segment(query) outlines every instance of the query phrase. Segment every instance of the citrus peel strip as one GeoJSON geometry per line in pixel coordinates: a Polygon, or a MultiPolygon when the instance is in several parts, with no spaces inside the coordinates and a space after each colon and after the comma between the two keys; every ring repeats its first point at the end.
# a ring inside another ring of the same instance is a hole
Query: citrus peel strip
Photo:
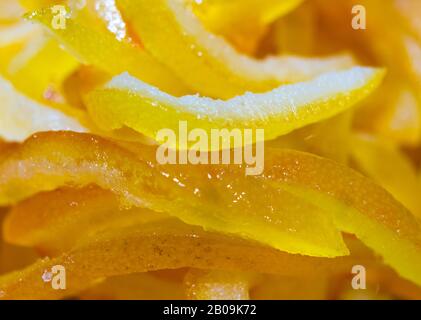
{"type": "Polygon", "coordinates": [[[83,13],[79,16],[76,11],[67,10],[69,17],[66,16],[66,29],[57,29],[53,28],[51,22],[55,16],[49,8],[38,10],[26,15],[27,19],[37,22],[45,27],[76,57],[81,61],[97,67],[102,70],[114,75],[127,71],[145,81],[175,94],[180,94],[188,92],[188,91],[181,81],[177,78],[166,68],[157,62],[151,57],[141,48],[125,40],[118,41],[113,33],[103,30],[98,30],[83,18],[83,13]]]}
{"type": "Polygon", "coordinates": [[[408,157],[393,142],[372,136],[363,134],[354,134],[352,138],[352,146],[351,150],[352,158],[355,162],[360,170],[375,180],[393,195],[398,200],[403,204],[416,216],[421,220],[421,207],[419,199],[419,194],[417,174],[416,168],[408,157]]]}
{"type": "Polygon", "coordinates": [[[89,186],[81,189],[60,189],[50,192],[37,194],[13,207],[7,215],[3,223],[3,237],[6,242],[16,245],[30,247],[34,247],[50,256],[69,250],[75,246],[79,239],[108,228],[123,227],[162,219],[168,216],[154,212],[153,214],[146,209],[140,208],[124,209],[116,195],[109,191],[99,189],[93,186],[89,186]]]}
{"type": "MultiPolygon", "coordinates": [[[[355,67],[349,70],[324,74],[310,81],[296,84],[285,85],[266,93],[258,94],[247,93],[241,96],[225,101],[194,96],[174,97],[146,84],[127,74],[116,77],[102,88],[98,89],[87,95],[85,102],[92,118],[102,129],[107,130],[118,129],[126,126],[156,140],[160,129],[170,129],[178,133],[180,121],[186,121],[191,129],[198,128],[205,130],[210,138],[212,129],[225,129],[230,130],[238,128],[264,129],[265,140],[273,139],[300,127],[326,119],[344,111],[353,106],[374,90],[380,83],[384,75],[384,71],[377,69],[355,67]]],[[[211,144],[208,148],[213,151],[220,148],[211,144]]],[[[169,145],[173,148],[179,145],[169,145]]],[[[238,148],[243,145],[233,145],[238,148]]]]}
{"type": "Polygon", "coordinates": [[[159,166],[155,161],[156,147],[142,147],[138,156],[98,137],[68,132],[58,134],[39,134],[22,145],[22,150],[10,151],[0,166],[0,172],[4,173],[0,182],[0,205],[15,203],[42,191],[51,191],[59,187],[71,185],[80,187],[95,184],[106,190],[110,190],[117,194],[127,206],[145,207],[149,209],[174,215],[187,223],[204,226],[205,228],[227,233],[239,234],[271,245],[288,252],[331,257],[345,255],[349,253],[342,239],[341,233],[334,226],[328,214],[316,207],[303,202],[287,192],[269,187],[262,183],[257,186],[254,179],[244,179],[244,172],[240,165],[229,167],[208,165],[204,171],[202,166],[159,166]],[[26,168],[24,176],[19,177],[15,176],[18,162],[26,168]],[[219,170],[224,179],[216,179],[219,170]],[[26,159],[30,159],[31,164],[23,165],[26,159]],[[48,169],[43,168],[46,160],[48,164],[48,169]],[[266,197],[256,197],[263,193],[266,197]],[[243,190],[249,190],[248,196],[243,190]]]}
{"type": "Polygon", "coordinates": [[[253,52],[255,51],[259,41],[265,33],[272,22],[278,18],[288,13],[297,7],[303,0],[285,0],[281,1],[275,0],[234,0],[229,1],[219,0],[210,0],[198,1],[190,0],[189,3],[193,8],[194,12],[205,26],[207,29],[216,34],[222,35],[244,52],[253,52]]]}
{"type": "Polygon", "coordinates": [[[288,254],[248,241],[211,232],[205,232],[199,227],[190,226],[173,219],[149,223],[127,228],[110,230],[86,239],[75,248],[54,259],[43,259],[25,269],[0,277],[0,285],[1,299],[58,299],[70,296],[88,288],[99,279],[120,275],[165,269],[172,269],[185,267],[252,272],[273,273],[294,276],[329,274],[349,270],[356,261],[363,262],[367,265],[372,264],[372,257],[358,257],[352,258],[347,257],[332,259],[315,258],[288,254]],[[53,290],[50,282],[43,282],[41,277],[47,271],[55,265],[65,266],[67,290],[53,290]]]}
{"type": "Polygon", "coordinates": [[[117,4],[125,17],[140,37],[147,51],[172,70],[191,87],[201,94],[212,97],[221,98],[230,98],[248,91],[257,92],[262,92],[273,89],[283,83],[290,83],[307,80],[324,72],[347,68],[353,66],[353,59],[346,55],[328,58],[302,58],[290,56],[271,58],[261,61],[240,54],[223,39],[207,31],[186,3],[181,0],[157,0],[152,2],[148,0],[118,0],[117,4]]]}
{"type": "Polygon", "coordinates": [[[333,225],[341,231],[354,234],[375,251],[383,256],[384,260],[403,276],[417,283],[421,283],[419,268],[421,264],[420,241],[420,227],[417,220],[385,191],[369,180],[349,169],[331,161],[300,152],[284,150],[271,150],[265,158],[265,170],[262,176],[245,176],[242,168],[233,165],[185,166],[160,166],[155,162],[156,148],[143,146],[138,154],[131,153],[95,136],[69,132],[39,134],[22,145],[9,148],[0,158],[0,205],[10,205],[42,191],[49,191],[65,185],[81,186],[96,184],[119,195],[126,204],[143,207],[173,215],[190,224],[200,225],[205,228],[247,237],[288,252],[320,256],[333,256],[345,253],[343,245],[337,238],[333,225]],[[289,220],[289,207],[283,205],[287,201],[292,205],[313,205],[297,211],[303,212],[303,216],[289,220]]]}

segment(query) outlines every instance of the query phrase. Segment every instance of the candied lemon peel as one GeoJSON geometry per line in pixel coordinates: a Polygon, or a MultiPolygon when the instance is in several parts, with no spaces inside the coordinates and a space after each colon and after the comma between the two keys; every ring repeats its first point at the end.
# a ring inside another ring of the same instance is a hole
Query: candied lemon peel
{"type": "MultiPolygon", "coordinates": [[[[344,111],[353,106],[377,88],[384,75],[384,70],[378,69],[356,67],[349,70],[327,73],[307,82],[285,85],[266,93],[260,94],[247,93],[241,96],[225,101],[196,96],[173,97],[126,74],[114,78],[102,88],[89,93],[84,101],[93,120],[104,130],[114,130],[127,126],[149,137],[156,139],[160,129],[167,128],[178,133],[180,121],[187,121],[190,128],[199,128],[205,130],[209,135],[212,129],[225,129],[229,130],[239,128],[264,129],[264,139],[270,140],[312,123],[331,117],[344,111]],[[152,118],[158,121],[147,121],[152,118]]],[[[211,144],[209,150],[219,150],[220,146],[211,144]]],[[[242,144],[232,146],[239,147],[243,146],[244,142],[235,141],[242,144]]],[[[178,144],[170,147],[178,148],[178,144]]]]}
{"type": "Polygon", "coordinates": [[[292,11],[302,3],[302,0],[285,0],[281,1],[275,0],[233,0],[229,1],[221,0],[209,0],[199,1],[189,0],[188,2],[192,7],[194,12],[205,26],[209,30],[216,34],[222,35],[228,39],[243,51],[251,53],[255,51],[259,41],[265,33],[272,22],[278,18],[292,11]]]}
{"type": "Polygon", "coordinates": [[[107,72],[112,75],[116,75],[125,72],[129,72],[146,82],[152,84],[172,93],[177,94],[189,93],[189,91],[180,79],[175,76],[169,70],[154,59],[138,45],[130,42],[126,39],[118,40],[115,35],[107,30],[97,28],[89,19],[85,18],[86,14],[80,13],[67,7],[69,17],[66,17],[66,29],[61,29],[53,28],[51,22],[54,16],[50,8],[40,9],[30,13],[26,14],[26,18],[32,21],[39,23],[49,30],[56,39],[65,46],[65,48],[82,62],[87,63],[107,72]]]}
{"type": "Polygon", "coordinates": [[[403,276],[419,284],[421,280],[418,272],[421,263],[419,223],[406,209],[384,190],[359,174],[334,162],[304,153],[286,150],[271,151],[266,157],[264,175],[257,177],[246,177],[238,171],[238,166],[197,166],[188,168],[181,166],[160,166],[156,164],[154,147],[143,147],[138,154],[128,152],[98,137],[68,132],[51,134],[39,134],[20,146],[16,146],[3,155],[0,168],[0,204],[6,205],[15,203],[42,191],[49,191],[65,185],[80,186],[94,184],[118,194],[127,205],[146,208],[176,216],[187,223],[201,226],[207,229],[253,239],[284,251],[314,256],[331,257],[348,253],[340,235],[340,231],[354,234],[370,247],[403,276]],[[25,175],[18,175],[18,167],[25,160],[28,164],[25,175]],[[248,190],[239,202],[235,202],[237,191],[248,190]],[[304,215],[298,220],[289,214],[295,211],[304,215]],[[38,170],[47,160],[49,169],[38,170]],[[272,212],[265,209],[266,215],[261,215],[261,210],[272,207],[272,212]],[[232,190],[226,188],[227,183],[232,186],[232,190]],[[309,206],[306,210],[302,210],[302,205],[309,206]],[[280,218],[283,224],[275,223],[280,218]]]}
{"type": "MultiPolygon", "coordinates": [[[[176,216],[188,223],[202,225],[208,228],[228,233],[237,233],[253,239],[258,238],[264,243],[269,243],[290,252],[305,253],[317,256],[339,256],[349,254],[340,233],[322,210],[307,204],[284,191],[272,188],[265,191],[266,197],[253,200],[253,208],[250,208],[245,200],[238,202],[236,192],[223,187],[225,183],[239,188],[242,180],[245,189],[250,188],[249,194],[263,194],[258,190],[251,192],[255,188],[265,188],[264,183],[256,187],[253,179],[245,179],[241,166],[232,166],[233,172],[227,171],[226,176],[220,183],[217,178],[219,170],[224,170],[219,166],[208,165],[209,175],[215,175],[215,181],[211,180],[201,166],[191,167],[182,166],[177,168],[182,172],[171,172],[177,167],[170,166],[156,167],[156,147],[141,148],[139,156],[126,151],[95,136],[74,136],[72,132],[53,136],[39,134],[32,140],[28,140],[26,147],[39,155],[30,158],[35,160],[45,156],[38,152],[48,152],[52,156],[49,167],[55,179],[42,178],[39,185],[32,179],[16,180],[11,176],[4,176],[0,193],[0,204],[4,205],[21,200],[41,191],[48,191],[70,184],[82,186],[94,183],[105,189],[113,191],[131,206],[142,207],[176,216]],[[270,210],[273,201],[282,203],[284,210],[277,210],[270,214],[262,215],[257,213],[266,208],[270,210]],[[102,166],[110,166],[107,157],[113,157],[113,161],[117,161],[111,170],[100,174],[102,166]],[[219,195],[219,201],[214,202],[211,189],[214,183],[219,195]],[[238,215],[247,212],[251,215],[242,223],[238,223],[238,215]],[[62,149],[60,164],[55,163],[58,148],[62,149]],[[91,149],[93,159],[85,161],[85,152],[91,149]],[[62,139],[79,141],[79,148],[74,142],[67,146],[62,139]],[[192,181],[186,189],[182,176],[192,181]],[[48,151],[53,145],[57,146],[52,154],[48,151]],[[134,181],[126,178],[131,176],[137,177],[134,181]],[[189,204],[181,200],[190,198],[189,204]],[[67,165],[63,162],[66,157],[69,161],[67,165]],[[11,191],[16,187],[22,192],[11,191]],[[230,206],[229,211],[220,207],[230,206]],[[24,181],[28,182],[26,187],[22,188],[24,181]],[[150,190],[150,182],[156,185],[150,190]],[[60,178],[58,172],[63,173],[60,178]],[[253,221],[252,225],[247,220],[253,221]],[[294,240],[288,240],[291,236],[294,240]]],[[[8,164],[13,165],[13,153],[11,149],[6,157],[11,161],[4,159],[3,168],[9,172],[8,164]]]]}
{"type": "Polygon", "coordinates": [[[59,299],[74,295],[90,287],[99,280],[111,276],[166,269],[189,267],[204,269],[231,270],[235,271],[271,273],[293,276],[330,274],[342,270],[347,270],[358,260],[370,265],[370,258],[362,256],[355,260],[348,257],[333,259],[316,258],[284,253],[251,241],[203,230],[202,228],[184,224],[174,218],[162,221],[146,223],[129,227],[108,230],[83,239],[76,247],[55,258],[45,258],[26,268],[0,277],[0,289],[3,293],[0,299],[59,299]],[[51,284],[40,281],[40,275],[55,265],[65,266],[67,277],[67,290],[51,290],[51,284]],[[116,264],[108,263],[111,261],[120,261],[116,264]]]}
{"type": "MultiPolygon", "coordinates": [[[[0,299],[45,299],[130,296],[125,283],[144,280],[151,286],[158,286],[169,295],[182,297],[181,285],[190,299],[271,297],[272,291],[307,291],[310,282],[312,293],[322,298],[331,297],[330,280],[341,284],[354,265],[363,265],[370,276],[368,286],[382,287],[373,297],[415,298],[421,285],[421,206],[418,200],[421,187],[420,157],[421,117],[420,73],[421,31],[415,1],[360,0],[372,14],[366,32],[355,32],[342,19],[351,12],[354,0],[344,0],[332,7],[325,1],[308,2],[290,14],[303,0],[87,0],[0,0],[0,139],[0,218],[2,225],[0,248],[0,271],[18,270],[0,277],[0,299]],[[255,176],[244,176],[245,165],[163,165],[156,162],[158,133],[162,128],[178,132],[180,123],[187,121],[189,128],[229,130],[252,128],[265,130],[266,149],[263,173],[255,176]],[[53,290],[44,278],[54,264],[66,267],[68,290],[53,290]],[[347,48],[367,65],[388,67],[386,82],[365,104],[358,104],[378,87],[386,72],[382,69],[358,67],[350,54],[322,56],[347,48]],[[160,281],[148,280],[150,270],[179,269],[180,287],[157,276],[160,281]],[[66,4],[66,29],[53,28],[52,5],[66,4]],[[112,276],[121,276],[100,288],[94,286],[112,276]],[[24,16],[35,24],[22,20],[23,7],[32,12],[24,16]],[[255,289],[249,289],[257,274],[259,283],[255,289]],[[35,260],[34,251],[45,257],[30,265],[35,260]],[[367,178],[348,167],[359,169],[367,178]]],[[[355,297],[350,291],[338,289],[337,298],[355,297]]]]}
{"type": "Polygon", "coordinates": [[[268,58],[263,61],[259,61],[240,54],[223,39],[207,31],[183,0],[157,0],[152,2],[148,0],[117,0],[118,6],[141,39],[147,51],[173,71],[191,87],[201,94],[212,97],[221,98],[230,98],[248,91],[257,92],[262,92],[273,89],[283,83],[289,83],[307,80],[322,73],[351,67],[354,63],[352,58],[347,55],[325,58],[303,58],[288,56],[268,58]]]}

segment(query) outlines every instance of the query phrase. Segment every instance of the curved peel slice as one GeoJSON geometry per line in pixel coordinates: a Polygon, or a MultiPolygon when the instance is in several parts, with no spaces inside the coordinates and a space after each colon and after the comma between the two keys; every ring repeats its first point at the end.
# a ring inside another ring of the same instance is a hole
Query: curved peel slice
{"type": "Polygon", "coordinates": [[[226,179],[209,181],[211,175],[217,174],[217,170],[225,171],[223,166],[210,166],[204,171],[202,167],[176,166],[151,167],[156,165],[156,147],[146,147],[141,149],[140,160],[136,155],[94,136],[71,133],[60,134],[40,134],[23,145],[22,153],[17,150],[8,152],[0,166],[0,205],[21,200],[42,191],[50,191],[62,186],[83,186],[95,184],[120,196],[126,206],[144,207],[159,212],[164,212],[177,217],[188,223],[227,233],[237,234],[266,243],[287,252],[330,257],[345,255],[349,253],[342,239],[341,233],[335,228],[327,213],[280,189],[271,188],[264,183],[257,185],[253,179],[244,179],[244,172],[240,166],[235,166],[225,173],[226,179]],[[20,177],[15,176],[16,169],[11,168],[20,163],[24,166],[26,174],[20,177]],[[27,167],[21,163],[25,158],[36,161],[27,167]],[[48,170],[41,169],[47,158],[48,170]],[[248,197],[243,190],[248,190],[248,197]],[[183,177],[189,181],[182,182],[183,177]],[[105,166],[110,168],[104,171],[105,166]]]}
{"type": "Polygon", "coordinates": [[[113,75],[125,72],[129,72],[146,82],[152,84],[175,94],[182,94],[188,91],[179,79],[173,75],[170,71],[152,58],[145,51],[124,39],[119,41],[114,34],[105,30],[99,30],[86,19],[83,14],[78,15],[76,11],[67,10],[66,23],[65,29],[53,28],[51,22],[55,16],[50,8],[45,8],[27,15],[28,19],[39,23],[51,31],[54,36],[76,57],[81,61],[88,64],[93,65],[113,75]]]}
{"type": "MultiPolygon", "coordinates": [[[[378,86],[385,72],[377,69],[355,67],[347,71],[333,72],[322,75],[311,81],[283,86],[263,94],[253,94],[249,93],[226,101],[216,100],[194,96],[186,96],[179,98],[173,97],[126,74],[116,77],[103,87],[89,94],[85,101],[91,116],[98,125],[105,130],[118,129],[127,126],[149,137],[156,139],[160,129],[170,129],[174,132],[179,132],[179,121],[186,121],[190,128],[199,128],[206,131],[210,138],[212,129],[225,129],[232,130],[238,128],[264,129],[264,139],[269,140],[304,126],[333,116],[351,107],[368,95],[378,86]]],[[[209,150],[218,150],[219,146],[210,145],[209,150]]],[[[180,147],[175,144],[170,147],[180,147]]],[[[243,145],[233,145],[238,148],[243,145]]]]}
{"type": "Polygon", "coordinates": [[[39,103],[30,99],[16,91],[12,84],[0,77],[0,111],[1,115],[0,120],[0,137],[7,141],[22,141],[26,139],[34,133],[41,131],[47,131],[68,130],[80,132],[84,132],[88,131],[77,119],[77,117],[72,117],[73,113],[78,111],[68,110],[69,115],[61,111],[39,103]]]}
{"type": "Polygon", "coordinates": [[[186,222],[222,232],[236,234],[266,243],[278,249],[310,255],[329,256],[343,252],[342,246],[331,232],[336,226],[339,230],[354,234],[377,253],[403,276],[417,283],[421,283],[419,272],[421,264],[420,227],[417,220],[385,191],[367,179],[353,171],[334,162],[304,153],[285,150],[272,150],[265,158],[265,172],[261,177],[245,176],[242,166],[160,166],[155,163],[156,148],[145,147],[136,155],[94,136],[67,132],[59,133],[39,134],[22,145],[9,148],[7,153],[2,155],[0,165],[0,205],[10,205],[41,191],[49,191],[65,185],[82,186],[94,183],[119,195],[126,203],[174,215],[186,222]],[[289,211],[284,212],[284,201],[294,204],[302,216],[291,216],[289,211]],[[332,243],[332,247],[316,246],[316,241],[320,244],[332,243]],[[312,206],[301,209],[298,205],[306,205],[311,202],[312,206]],[[310,235],[311,243],[305,240],[310,235]]]}
{"type": "Polygon", "coordinates": [[[20,203],[12,208],[6,217],[3,224],[3,236],[6,242],[21,246],[34,247],[50,255],[69,250],[82,238],[94,233],[109,228],[124,227],[161,219],[167,216],[140,208],[124,209],[114,193],[91,186],[80,189],[59,189],[52,192],[38,194],[20,203]]]}
{"type": "Polygon", "coordinates": [[[352,143],[351,154],[359,169],[375,180],[393,195],[410,210],[416,216],[421,219],[421,206],[419,198],[420,191],[418,187],[417,173],[415,166],[411,163],[410,159],[405,156],[394,143],[391,143],[386,140],[378,139],[372,136],[360,134],[353,134],[352,143]]]}
{"type": "Polygon", "coordinates": [[[271,23],[277,18],[288,13],[299,5],[304,0],[233,0],[229,1],[223,0],[205,0],[199,1],[189,0],[194,7],[195,13],[199,13],[203,18],[205,25],[212,30],[217,29],[227,29],[236,23],[245,25],[244,21],[251,17],[256,18],[259,22],[267,24],[271,23]]]}
{"type": "Polygon", "coordinates": [[[301,58],[289,56],[276,58],[269,58],[263,61],[256,60],[240,54],[223,39],[207,31],[185,2],[180,0],[156,0],[152,2],[148,0],[117,0],[117,3],[123,14],[129,21],[142,40],[145,47],[153,56],[172,70],[191,87],[203,95],[220,98],[229,98],[248,91],[257,92],[262,92],[273,89],[283,83],[289,83],[307,80],[321,73],[346,68],[352,66],[353,62],[349,56],[340,56],[329,58],[301,58]]]}
{"type": "Polygon", "coordinates": [[[205,26],[208,29],[214,33],[222,35],[228,39],[239,48],[246,52],[252,52],[256,49],[258,42],[267,30],[268,26],[276,19],[290,12],[300,4],[303,0],[233,0],[229,1],[223,0],[209,0],[199,1],[189,0],[195,13],[205,26]]]}
{"type": "Polygon", "coordinates": [[[279,274],[291,276],[319,275],[348,271],[356,261],[370,266],[373,257],[345,257],[333,259],[315,258],[289,254],[245,240],[210,232],[205,232],[202,228],[186,225],[174,219],[149,223],[122,229],[114,229],[87,238],[75,248],[54,259],[43,259],[25,269],[0,277],[0,299],[58,299],[71,296],[89,287],[100,279],[112,276],[165,269],[171,269],[189,267],[203,269],[211,269],[279,274]],[[42,275],[55,265],[63,265],[66,271],[66,290],[54,290],[49,282],[42,281],[42,275]]]}

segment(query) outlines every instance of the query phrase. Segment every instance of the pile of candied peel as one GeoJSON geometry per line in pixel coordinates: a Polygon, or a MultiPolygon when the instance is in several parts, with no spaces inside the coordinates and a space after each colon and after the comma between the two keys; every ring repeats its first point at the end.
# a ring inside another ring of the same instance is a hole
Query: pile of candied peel
{"type": "Polygon", "coordinates": [[[76,0],[2,0],[0,10],[0,299],[421,299],[421,1],[410,0],[76,0]]]}

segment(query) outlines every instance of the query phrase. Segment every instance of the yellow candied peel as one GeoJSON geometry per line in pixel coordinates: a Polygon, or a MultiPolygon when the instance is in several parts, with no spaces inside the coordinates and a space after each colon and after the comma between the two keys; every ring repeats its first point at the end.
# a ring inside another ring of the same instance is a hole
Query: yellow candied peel
{"type": "Polygon", "coordinates": [[[151,84],[173,93],[177,94],[189,92],[185,85],[165,67],[159,63],[138,46],[125,40],[117,40],[116,35],[108,31],[93,25],[91,19],[84,19],[84,14],[67,9],[70,16],[66,20],[66,28],[62,29],[53,28],[51,22],[54,16],[50,8],[44,8],[26,15],[27,19],[39,23],[51,31],[54,36],[77,58],[84,63],[87,63],[107,72],[112,75],[116,75],[122,72],[129,72],[143,80],[151,84]]]}
{"type": "Polygon", "coordinates": [[[360,0],[357,14],[354,0],[342,0],[334,5],[328,0],[85,0],[0,0],[0,299],[133,299],[170,298],[184,299],[419,299],[421,295],[421,231],[419,202],[421,151],[420,83],[421,49],[420,5],[411,0],[360,0]],[[353,290],[356,266],[366,274],[366,290],[353,290]],[[55,267],[63,268],[65,290],[55,290],[55,267]],[[240,164],[235,150],[223,148],[244,146],[244,163],[240,164]],[[177,164],[162,164],[163,151],[169,155],[177,164]],[[54,24],[64,11],[64,29],[54,24]],[[255,169],[246,158],[255,151],[255,169]],[[213,145],[213,131],[218,135],[218,146],[213,145]],[[252,129],[257,133],[247,138],[246,129],[252,129]],[[222,154],[222,165],[212,161],[222,154]],[[174,135],[163,144],[162,136],[174,135]]]}
{"type": "Polygon", "coordinates": [[[245,52],[251,53],[256,51],[259,42],[268,30],[268,26],[278,18],[291,12],[295,8],[301,4],[302,0],[285,0],[281,1],[275,0],[233,0],[229,1],[219,0],[207,0],[201,1],[189,0],[189,3],[192,7],[194,12],[205,26],[209,30],[216,34],[222,35],[231,41],[236,47],[245,52]]]}
{"type": "Polygon", "coordinates": [[[281,150],[270,152],[266,157],[264,174],[259,177],[243,177],[238,166],[160,166],[155,163],[155,149],[142,148],[139,154],[132,154],[100,138],[88,135],[72,133],[40,134],[22,145],[11,149],[1,158],[0,204],[6,205],[15,203],[42,191],[49,191],[65,185],[81,186],[95,184],[120,196],[126,204],[138,207],[144,207],[178,217],[187,223],[222,232],[256,240],[284,251],[322,257],[331,257],[346,254],[347,250],[338,234],[340,231],[354,234],[377,253],[404,277],[417,283],[421,282],[418,271],[421,261],[419,223],[407,210],[385,191],[369,180],[347,168],[331,161],[295,151],[281,150]],[[26,159],[30,159],[24,175],[18,175],[18,166],[26,159]],[[48,170],[41,171],[36,169],[44,164],[48,158],[48,170]],[[237,194],[246,191],[239,202],[237,194]],[[298,220],[297,212],[302,215],[298,220]]]}
{"type": "MultiPolygon", "coordinates": [[[[376,89],[383,77],[384,71],[376,69],[355,67],[349,70],[324,74],[310,81],[283,86],[263,94],[257,94],[247,93],[229,100],[225,101],[195,96],[173,97],[126,74],[116,77],[103,87],[87,95],[85,101],[90,115],[103,130],[117,129],[127,126],[149,137],[156,139],[161,129],[170,129],[178,133],[180,121],[186,121],[191,129],[198,128],[203,129],[210,137],[212,129],[225,129],[230,130],[238,128],[264,129],[264,139],[270,140],[312,123],[320,121],[340,113],[353,106],[376,89]],[[151,118],[160,119],[155,122],[147,121],[151,118]]],[[[220,146],[208,145],[208,150],[219,150],[220,146]]],[[[245,146],[242,140],[241,144],[232,146],[237,147],[245,146]]],[[[170,145],[170,147],[181,147],[178,145],[170,145]]]]}
{"type": "Polygon", "coordinates": [[[183,1],[175,0],[157,0],[152,3],[147,0],[118,0],[117,4],[142,40],[146,50],[170,69],[191,87],[201,94],[219,98],[230,98],[248,91],[257,92],[263,92],[274,88],[283,83],[289,83],[307,80],[324,72],[348,68],[353,65],[353,59],[347,55],[325,58],[305,58],[290,56],[268,58],[262,62],[240,54],[221,38],[207,31],[183,1]]]}

